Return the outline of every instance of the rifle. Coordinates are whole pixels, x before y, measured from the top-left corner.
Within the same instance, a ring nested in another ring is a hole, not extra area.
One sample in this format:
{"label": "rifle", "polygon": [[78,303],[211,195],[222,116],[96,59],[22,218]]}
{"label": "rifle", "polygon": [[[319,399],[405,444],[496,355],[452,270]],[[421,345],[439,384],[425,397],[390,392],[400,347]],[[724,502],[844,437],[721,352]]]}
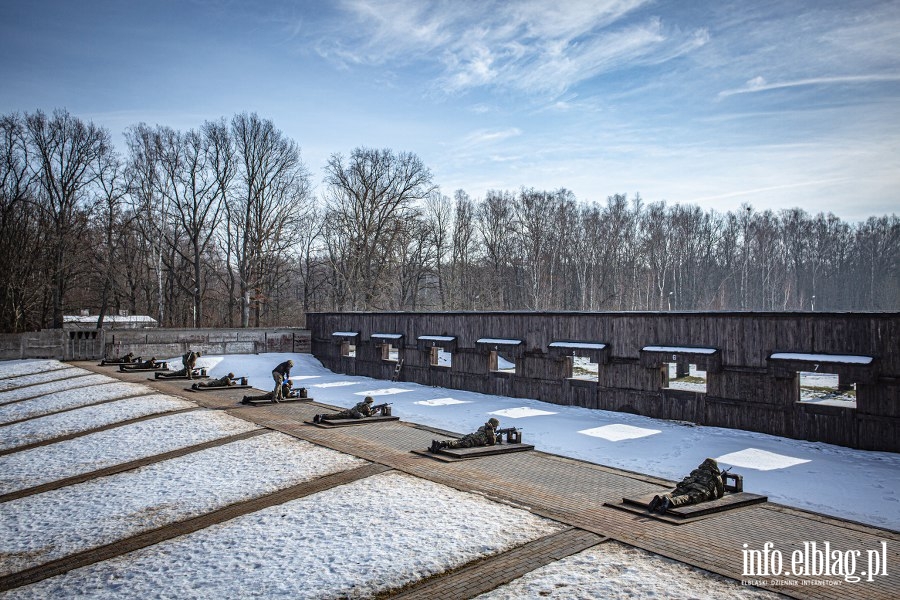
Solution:
{"label": "rifle", "polygon": [[506,435],[506,439],[507,443],[521,443],[521,429],[514,427],[507,428],[497,429],[494,431],[498,444],[502,443],[503,435]]}
{"label": "rifle", "polygon": [[384,404],[374,405],[370,407],[373,414],[377,411],[380,411],[381,416],[391,416],[391,411],[390,407],[392,403],[382,403]]}

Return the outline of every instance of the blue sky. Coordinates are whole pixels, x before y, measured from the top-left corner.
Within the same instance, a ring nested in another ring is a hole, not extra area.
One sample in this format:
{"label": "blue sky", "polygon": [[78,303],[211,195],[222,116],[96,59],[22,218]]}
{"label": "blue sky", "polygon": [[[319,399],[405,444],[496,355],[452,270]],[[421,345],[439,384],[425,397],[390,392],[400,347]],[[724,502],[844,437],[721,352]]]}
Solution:
{"label": "blue sky", "polygon": [[422,158],[447,196],[461,188],[477,199],[490,189],[571,189],[581,201],[600,201],[617,192],[726,211],[750,202],[757,210],[799,206],[813,213],[827,211],[851,221],[897,212],[900,177],[900,1],[663,1],[621,0],[569,1],[286,1],[198,0],[0,1],[0,114],[60,108],[109,128],[118,149],[125,151],[122,130],[138,121],[189,130],[205,121],[246,111],[268,118],[299,143],[317,186],[328,155],[364,146],[415,152]]}

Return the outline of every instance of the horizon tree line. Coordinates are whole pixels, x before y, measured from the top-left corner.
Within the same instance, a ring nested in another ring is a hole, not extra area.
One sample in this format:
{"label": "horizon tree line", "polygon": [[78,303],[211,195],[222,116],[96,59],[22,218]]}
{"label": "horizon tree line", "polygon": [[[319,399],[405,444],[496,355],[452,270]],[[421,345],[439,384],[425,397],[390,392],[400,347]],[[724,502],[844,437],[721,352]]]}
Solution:
{"label": "horizon tree line", "polygon": [[900,219],[893,213],[850,224],[831,214],[812,215],[797,207],[756,212],[750,204],[726,213],[614,193],[603,202],[579,200],[570,190],[490,190],[476,199],[460,189],[447,197],[415,153],[361,147],[329,157],[317,192],[297,144],[268,120],[250,112],[209,121],[187,131],[139,123],[126,130],[124,155],[115,151],[108,131],[59,109],[48,115],[39,110],[33,113],[0,115],[0,269],[5,273],[0,306],[0,330],[6,333],[62,326],[63,316],[88,308],[101,328],[105,316],[124,312],[154,316],[162,326],[197,327],[303,325],[306,312],[360,310],[475,310],[602,311],[630,310],[897,311],[900,307]]}

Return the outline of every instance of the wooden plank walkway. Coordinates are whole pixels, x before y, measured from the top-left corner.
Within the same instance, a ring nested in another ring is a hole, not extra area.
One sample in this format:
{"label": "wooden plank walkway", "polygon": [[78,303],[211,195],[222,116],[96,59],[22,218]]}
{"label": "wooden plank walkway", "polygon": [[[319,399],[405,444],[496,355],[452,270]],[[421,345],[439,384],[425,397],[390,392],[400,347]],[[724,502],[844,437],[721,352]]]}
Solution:
{"label": "wooden plank walkway", "polygon": [[[435,434],[434,429],[396,421],[324,430],[303,423],[328,406],[316,402],[255,406],[240,405],[241,390],[215,395],[189,394],[189,399],[204,407],[228,410],[230,414],[266,427],[388,467],[468,492],[476,492],[496,500],[516,505],[597,536],[623,542],[736,580],[761,578],[743,576],[743,545],[760,550],[767,541],[783,552],[789,567],[791,551],[803,548],[803,541],[829,542],[833,549],[862,551],[861,562],[865,560],[867,550],[881,549],[886,541],[888,574],[862,583],[844,583],[830,588],[814,584],[823,577],[791,577],[811,584],[789,586],[769,585],[765,588],[799,598],[900,598],[900,581],[896,569],[900,561],[900,533],[770,503],[758,504],[716,514],[688,523],[675,525],[605,506],[603,502],[619,502],[622,498],[669,490],[674,482],[536,451],[491,456],[447,464],[414,454],[411,450],[427,448]],[[148,381],[138,374],[115,374],[125,381],[139,381],[170,395],[186,397],[178,382]],[[429,597],[423,586],[421,597]],[[403,592],[413,594],[414,587]]]}

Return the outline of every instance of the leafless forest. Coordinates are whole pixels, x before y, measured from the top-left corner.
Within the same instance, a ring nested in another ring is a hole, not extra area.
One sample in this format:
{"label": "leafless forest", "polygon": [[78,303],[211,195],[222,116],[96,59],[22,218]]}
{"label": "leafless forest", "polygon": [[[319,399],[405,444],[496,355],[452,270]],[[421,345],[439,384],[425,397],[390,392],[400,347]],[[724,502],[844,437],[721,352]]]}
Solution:
{"label": "leafless forest", "polygon": [[127,130],[124,150],[114,148],[108,131],[63,111],[0,115],[0,268],[3,274],[0,330],[10,332],[61,326],[63,315],[88,309],[99,318],[122,311],[152,316],[165,326],[264,326],[301,324],[307,310],[900,310],[900,220],[895,213],[848,224],[830,213],[813,215],[796,208],[759,212],[749,206],[723,214],[687,205],[669,205],[616,193],[602,201],[579,200],[568,190],[497,190],[475,199],[460,189],[447,196],[417,155],[388,149],[358,148],[331,156],[321,174],[311,173],[301,158],[300,146],[263,117],[247,113],[204,123],[189,132],[138,123]]}

